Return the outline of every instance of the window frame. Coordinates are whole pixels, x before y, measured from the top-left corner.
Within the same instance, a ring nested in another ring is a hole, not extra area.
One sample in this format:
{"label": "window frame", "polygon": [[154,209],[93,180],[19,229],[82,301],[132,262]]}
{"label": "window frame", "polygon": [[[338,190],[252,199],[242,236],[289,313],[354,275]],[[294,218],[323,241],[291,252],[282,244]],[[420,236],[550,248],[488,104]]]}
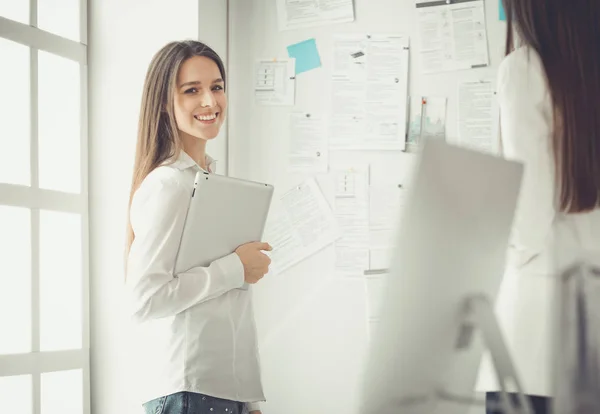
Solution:
{"label": "window frame", "polygon": [[[31,181],[29,186],[0,183],[0,205],[30,208],[31,214],[31,352],[22,354],[0,355],[0,377],[18,375],[30,375],[32,379],[32,414],[41,414],[41,374],[48,372],[78,369],[82,371],[83,413],[90,414],[90,361],[89,292],[89,263],[88,136],[88,114],[87,15],[87,0],[79,0],[80,42],[70,40],[37,28],[37,18],[38,0],[29,0],[29,24],[20,23],[0,16],[0,37],[30,47],[30,157]],[[82,348],[73,350],[46,352],[40,352],[40,226],[39,213],[40,209],[80,214],[82,225],[81,239],[82,253]],[[38,150],[38,50],[42,50],[79,63],[80,75],[80,126],[80,157],[81,191],[77,194],[73,194],[39,188]]]}

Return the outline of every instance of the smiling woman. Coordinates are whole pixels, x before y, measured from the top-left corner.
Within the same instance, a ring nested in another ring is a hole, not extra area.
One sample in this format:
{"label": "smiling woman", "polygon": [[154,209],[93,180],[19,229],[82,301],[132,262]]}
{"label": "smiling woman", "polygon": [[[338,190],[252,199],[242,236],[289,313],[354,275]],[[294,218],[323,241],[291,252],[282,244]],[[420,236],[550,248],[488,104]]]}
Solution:
{"label": "smiling woman", "polygon": [[[206,168],[202,164],[202,153],[207,141],[216,138],[223,123],[227,106],[227,100],[225,92],[225,83],[222,72],[215,60],[205,56],[192,56],[181,65],[177,79],[178,86],[174,104],[175,117],[186,152],[200,156],[192,158],[200,161],[201,167]],[[203,138],[199,141],[196,137]]]}
{"label": "smiling woman", "polygon": [[156,54],[149,67],[144,86],[133,180],[131,191],[127,246],[126,281],[132,317],[139,325],[139,365],[148,368],[136,374],[145,391],[142,402],[147,413],[208,414],[217,411],[231,414],[260,413],[257,402],[264,401],[260,373],[251,291],[239,289],[246,283],[255,283],[267,273],[270,260],[262,251],[271,249],[268,244],[257,242],[240,246],[235,252],[216,260],[207,267],[197,267],[174,275],[174,266],[196,172],[214,172],[214,161],[205,153],[207,142],[217,137],[226,115],[227,105],[225,68],[219,56],[209,47],[197,41],[170,42]]}

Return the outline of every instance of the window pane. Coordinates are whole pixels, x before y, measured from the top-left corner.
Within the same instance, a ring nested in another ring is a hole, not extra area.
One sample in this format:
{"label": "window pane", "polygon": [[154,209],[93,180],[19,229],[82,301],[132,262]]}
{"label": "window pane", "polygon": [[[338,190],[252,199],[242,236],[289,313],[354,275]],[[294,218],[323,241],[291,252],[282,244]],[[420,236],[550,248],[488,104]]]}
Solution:
{"label": "window pane", "polygon": [[0,259],[0,264],[3,268],[0,272],[0,330],[0,354],[26,353],[31,351],[31,225],[30,210],[25,208],[5,206],[0,206]]}
{"label": "window pane", "polygon": [[75,41],[80,41],[80,0],[38,0],[38,27],[41,29]]}
{"label": "window pane", "polygon": [[[0,38],[0,61],[2,62],[0,72],[0,148],[4,149],[0,151],[0,182],[21,185],[30,185],[30,72],[30,51],[29,47],[4,39]],[[6,0],[0,0],[0,10],[3,6]]]}
{"label": "window pane", "polygon": [[80,76],[78,63],[43,51],[39,51],[39,180],[40,188],[76,193],[80,192],[80,98]]}
{"label": "window pane", "polygon": [[0,16],[3,17],[26,24],[29,24],[29,1],[19,0],[0,0]]}
{"label": "window pane", "polygon": [[81,217],[75,214],[40,210],[40,347],[42,351],[50,351],[82,348],[82,253],[81,242],[82,238]]}
{"label": "window pane", "polygon": [[60,371],[41,374],[41,414],[81,414],[83,411],[83,379],[82,370],[72,370],[68,371]]}
{"label": "window pane", "polygon": [[32,414],[32,383],[30,375],[21,375],[19,376],[0,377],[0,406],[3,413]]}

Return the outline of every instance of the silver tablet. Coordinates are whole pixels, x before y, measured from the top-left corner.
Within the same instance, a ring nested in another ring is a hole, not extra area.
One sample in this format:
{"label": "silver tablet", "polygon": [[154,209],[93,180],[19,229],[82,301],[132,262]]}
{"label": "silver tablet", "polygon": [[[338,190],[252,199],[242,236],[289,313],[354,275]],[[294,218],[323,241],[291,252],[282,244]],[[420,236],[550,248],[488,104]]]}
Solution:
{"label": "silver tablet", "polygon": [[240,245],[250,242],[261,241],[271,203],[274,189],[272,185],[218,175],[198,172],[195,178],[194,188],[191,197],[175,267],[175,274],[183,272],[197,266],[208,267],[213,261],[233,253]]}

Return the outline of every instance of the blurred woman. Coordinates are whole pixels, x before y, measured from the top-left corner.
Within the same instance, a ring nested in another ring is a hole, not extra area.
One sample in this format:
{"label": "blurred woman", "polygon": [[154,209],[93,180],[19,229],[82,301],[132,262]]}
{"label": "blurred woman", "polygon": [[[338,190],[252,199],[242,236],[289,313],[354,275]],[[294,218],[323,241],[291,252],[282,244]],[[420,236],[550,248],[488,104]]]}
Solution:
{"label": "blurred woman", "polygon": [[[523,182],[515,219],[506,272],[497,304],[499,318],[525,392],[530,398],[536,414],[549,413],[552,394],[552,331],[553,299],[556,289],[556,253],[571,249],[600,250],[600,97],[600,2],[593,0],[503,0],[507,18],[507,35],[506,56],[499,69],[497,84],[501,121],[501,144],[504,157],[523,162],[525,167]],[[499,401],[498,388],[488,360],[483,366],[478,387],[479,391],[486,391],[488,402]],[[488,404],[487,414],[499,413]]]}

